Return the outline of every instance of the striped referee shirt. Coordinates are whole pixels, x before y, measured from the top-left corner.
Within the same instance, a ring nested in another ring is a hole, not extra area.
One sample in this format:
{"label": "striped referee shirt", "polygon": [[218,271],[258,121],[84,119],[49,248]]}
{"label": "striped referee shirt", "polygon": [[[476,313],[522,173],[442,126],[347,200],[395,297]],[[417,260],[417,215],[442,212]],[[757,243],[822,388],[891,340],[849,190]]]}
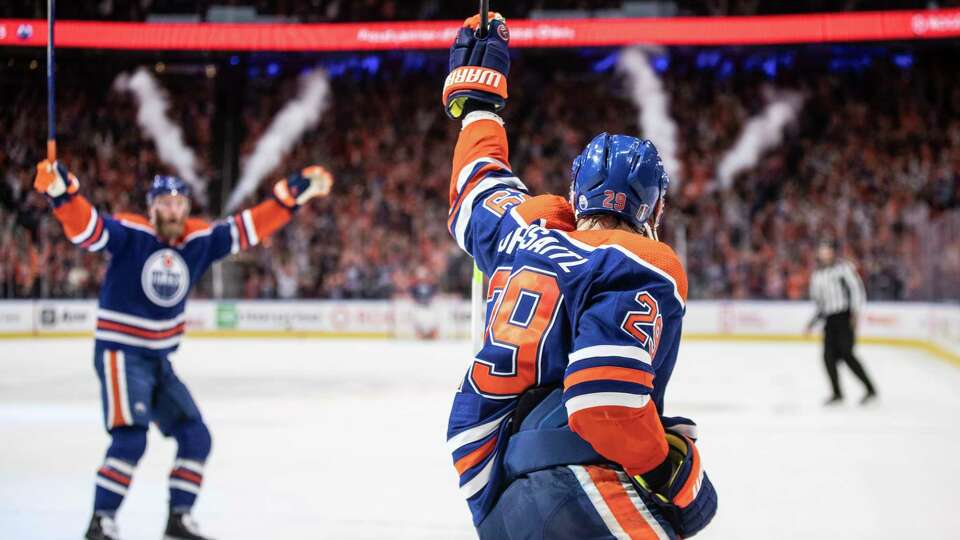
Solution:
{"label": "striped referee shirt", "polygon": [[819,268],[813,273],[810,284],[810,296],[816,304],[818,318],[846,311],[859,312],[866,299],[864,285],[851,262],[841,260],[837,260],[831,265]]}

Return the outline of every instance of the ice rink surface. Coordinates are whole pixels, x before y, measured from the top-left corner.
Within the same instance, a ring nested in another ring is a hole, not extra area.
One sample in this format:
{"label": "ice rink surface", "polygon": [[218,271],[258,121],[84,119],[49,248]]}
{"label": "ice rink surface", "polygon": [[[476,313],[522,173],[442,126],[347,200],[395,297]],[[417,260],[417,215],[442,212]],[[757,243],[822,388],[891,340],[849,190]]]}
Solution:
{"label": "ice rink surface", "polygon": [[[219,539],[475,539],[444,442],[447,407],[470,358],[467,343],[322,340],[218,340],[188,338],[174,360],[175,368],[193,391],[213,432],[214,447],[195,514],[205,531]],[[846,370],[842,371],[849,404],[828,410],[820,406],[828,391],[816,344],[686,342],[667,395],[666,413],[693,417],[700,425],[702,456],[719,494],[719,514],[702,539],[854,539],[957,538],[960,471],[960,370],[918,351],[863,345],[858,351],[876,380],[882,400],[866,408],[854,405],[862,391]],[[102,430],[90,340],[48,340],[40,341],[0,341],[0,539],[80,539],[90,514],[94,477],[109,439]],[[122,535],[130,540],[160,539],[166,516],[166,479],[176,448],[152,429],[149,444],[119,518]]]}

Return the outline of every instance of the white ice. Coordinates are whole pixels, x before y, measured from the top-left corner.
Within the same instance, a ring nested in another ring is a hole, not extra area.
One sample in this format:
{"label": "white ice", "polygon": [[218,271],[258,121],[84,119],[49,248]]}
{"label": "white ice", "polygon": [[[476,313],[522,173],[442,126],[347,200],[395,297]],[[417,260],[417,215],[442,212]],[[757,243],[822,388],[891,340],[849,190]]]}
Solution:
{"label": "white ice", "polygon": [[[220,539],[455,539],[475,537],[444,442],[448,404],[470,357],[466,343],[322,340],[207,340],[187,337],[174,366],[193,391],[214,434],[214,447],[195,514],[204,530]],[[702,539],[845,539],[956,538],[960,444],[956,429],[960,411],[960,370],[918,351],[862,345],[858,351],[878,384],[882,400],[866,408],[854,405],[862,391],[847,371],[843,372],[848,405],[825,410],[820,403],[828,394],[817,345],[805,343],[765,344],[686,342],[667,396],[667,414],[692,416],[700,425],[702,456],[719,493],[719,514]],[[79,539],[90,515],[94,476],[109,440],[101,428],[97,384],[92,365],[92,343],[86,340],[0,341],[0,539]],[[176,448],[154,430],[118,521],[125,539],[160,539],[165,518],[166,478]]]}

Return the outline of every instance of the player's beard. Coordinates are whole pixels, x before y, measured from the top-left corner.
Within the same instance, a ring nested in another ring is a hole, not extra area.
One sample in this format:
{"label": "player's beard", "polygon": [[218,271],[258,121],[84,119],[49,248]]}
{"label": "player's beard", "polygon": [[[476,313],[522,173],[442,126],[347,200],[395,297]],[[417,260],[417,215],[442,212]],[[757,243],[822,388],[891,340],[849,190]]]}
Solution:
{"label": "player's beard", "polygon": [[156,229],[159,237],[167,241],[174,241],[182,236],[185,226],[186,219],[165,219],[158,215],[156,218]]}

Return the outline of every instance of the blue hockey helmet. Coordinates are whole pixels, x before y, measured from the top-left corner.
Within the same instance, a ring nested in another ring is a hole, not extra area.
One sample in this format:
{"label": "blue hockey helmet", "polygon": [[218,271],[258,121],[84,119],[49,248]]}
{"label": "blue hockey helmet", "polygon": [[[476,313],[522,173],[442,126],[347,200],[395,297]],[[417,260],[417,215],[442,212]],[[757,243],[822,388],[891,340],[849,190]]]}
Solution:
{"label": "blue hockey helmet", "polygon": [[654,217],[653,234],[658,226],[664,198],[669,185],[669,179],[655,146],[648,140],[625,135],[611,135],[605,132],[596,136],[573,162],[572,169],[571,202],[577,217],[595,214],[613,214],[621,217],[638,230],[644,230],[650,217]]}
{"label": "blue hockey helmet", "polygon": [[176,195],[183,195],[189,199],[191,195],[191,190],[189,185],[183,180],[175,176],[161,175],[156,175],[153,180],[151,187],[147,195],[147,202],[149,206],[157,196],[169,194]]}

